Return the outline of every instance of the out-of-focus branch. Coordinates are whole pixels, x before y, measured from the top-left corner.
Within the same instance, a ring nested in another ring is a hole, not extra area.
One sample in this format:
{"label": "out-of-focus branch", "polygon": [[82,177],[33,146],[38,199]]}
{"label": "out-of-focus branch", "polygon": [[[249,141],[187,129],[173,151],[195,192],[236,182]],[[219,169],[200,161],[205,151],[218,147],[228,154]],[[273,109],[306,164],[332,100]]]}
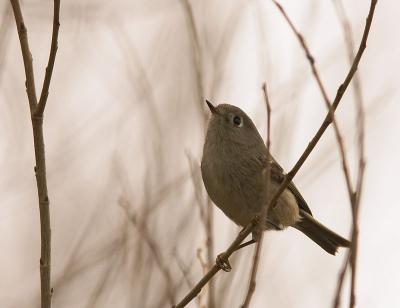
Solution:
{"label": "out-of-focus branch", "polygon": [[173,281],[172,276],[169,269],[165,264],[161,255],[159,246],[157,245],[156,241],[152,238],[151,234],[147,228],[146,224],[142,223],[142,224],[138,223],[137,219],[135,214],[130,213],[129,209],[130,207],[128,202],[124,199],[120,199],[119,204],[124,211],[129,220],[136,228],[140,234],[142,239],[148,246],[153,257],[153,258],[157,265],[165,280],[168,299],[172,305],[175,301],[175,297],[174,292]]}
{"label": "out-of-focus branch", "polygon": [[[364,178],[365,162],[364,140],[365,116],[361,86],[361,82],[359,76],[355,75],[353,84],[357,115],[357,125],[358,153],[359,158],[358,165],[358,171],[356,189],[354,201],[352,205],[353,226],[352,229],[352,242],[351,253],[338,278],[338,283],[336,297],[335,295],[334,307],[339,307],[340,303],[340,296],[344,278],[349,261],[351,266],[351,286],[349,307],[355,307],[355,298],[357,263],[358,241],[358,216],[361,196]],[[346,44],[349,63],[353,62],[354,54],[354,41],[349,20],[346,15],[342,2],[339,0],[334,1],[337,15],[343,29]]]}
{"label": "out-of-focus branch", "polygon": [[198,171],[199,170],[198,165],[190,155],[189,153],[186,153],[187,159],[188,159],[191,176],[194,191],[195,195],[196,203],[198,205],[200,218],[204,226],[206,226],[206,219],[207,221],[206,214],[207,214],[205,210],[203,205],[204,201],[200,190],[200,183],[201,179],[200,176],[197,176],[196,171]]}
{"label": "out-of-focus branch", "polygon": [[[188,274],[190,266],[185,266],[184,262],[180,257],[176,251],[174,251],[174,256],[177,264],[182,273],[184,279],[189,288],[193,288],[195,286],[194,285],[190,279]],[[205,308],[205,305],[202,304],[202,300],[201,295],[200,293],[197,297],[197,301],[198,305],[199,308]],[[199,253],[199,252],[200,248],[198,251],[198,255]]]}
{"label": "out-of-focus branch", "polygon": [[[264,232],[261,232],[256,244],[251,273],[248,289],[242,308],[246,308],[250,306],[250,302],[255,290],[256,286],[256,276],[258,269],[259,262],[264,234]],[[266,81],[262,87],[264,95],[266,105],[267,113],[267,133],[266,146],[269,154],[270,153],[271,135],[271,110]],[[265,179],[266,177],[265,187],[267,187],[267,195],[266,199],[269,200],[268,189],[270,180],[270,176],[271,168],[268,157],[268,161],[265,172]],[[264,207],[261,216],[261,225],[267,221],[267,213],[268,207]]]}
{"label": "out-of-focus branch", "polygon": [[9,45],[9,39],[10,33],[13,28],[11,27],[12,19],[13,21],[12,14],[12,7],[7,4],[1,15],[0,22],[0,86],[1,84],[2,78],[4,73],[5,73],[4,65],[5,59],[6,58]]}
{"label": "out-of-focus branch", "polygon": [[339,308],[341,300],[341,292],[344,280],[345,274],[346,274],[350,258],[350,251],[349,251],[346,256],[339,274],[337,284],[335,295],[333,303],[333,308]]}
{"label": "out-of-focus branch", "polygon": [[[331,114],[335,112],[356,71],[362,55],[366,47],[366,44],[374,13],[377,0],[371,0],[371,3],[363,34],[360,45],[351,67],[343,82],[339,87],[332,106],[318,130],[295,165],[286,176],[285,179],[276,193],[270,202],[269,207],[270,207],[275,205],[280,195],[287,187],[317,144],[329,125],[331,124],[333,120]],[[183,300],[174,307],[179,308],[184,307],[201,291],[202,287],[210,281],[220,269],[219,265],[215,264],[209,271],[198,283],[184,298]],[[233,253],[244,239],[252,232],[261,218],[257,217],[251,221],[251,223],[244,227],[236,238],[226,251],[222,255],[222,260],[226,261]]]}
{"label": "out-of-focus branch", "polygon": [[[190,37],[192,42],[192,50],[194,58],[195,77],[198,99],[198,103],[203,113],[203,119],[205,124],[209,114],[205,112],[204,103],[204,95],[203,68],[203,63],[201,47],[192,7],[188,0],[181,0],[190,33]],[[213,221],[214,209],[210,198],[207,197],[205,213],[203,221],[206,236],[207,258],[208,267],[210,268],[213,263],[214,259]],[[208,308],[215,308],[215,301],[214,288],[211,281],[208,291]]]}
{"label": "out-of-focus branch", "polygon": [[10,0],[13,10],[19,37],[24,64],[26,79],[26,88],[29,102],[32,124],[36,165],[35,170],[37,185],[39,204],[41,232],[41,250],[40,267],[41,289],[41,304],[42,308],[51,308],[51,303],[52,291],[51,284],[51,234],[49,204],[49,200],[47,186],[44,139],[43,134],[43,114],[48,94],[49,87],[56,54],[59,28],[59,20],[60,0],[54,0],[54,9],[53,24],[52,41],[49,60],[49,66],[46,71],[44,84],[42,90],[42,96],[39,103],[37,102],[32,61],[32,55],[29,48],[27,33],[27,29],[24,23],[20,5],[18,0]]}
{"label": "out-of-focus branch", "polygon": [[[184,9],[185,14],[189,30],[193,48],[192,49],[194,57],[194,64],[196,76],[196,83],[198,98],[198,102],[200,106],[202,111],[206,110],[203,108],[204,100],[204,90],[202,68],[202,64],[203,66],[202,59],[201,48],[198,33],[195,22],[193,11],[191,6],[188,0],[181,0],[182,5]],[[203,111],[204,119],[207,119],[208,114]]]}

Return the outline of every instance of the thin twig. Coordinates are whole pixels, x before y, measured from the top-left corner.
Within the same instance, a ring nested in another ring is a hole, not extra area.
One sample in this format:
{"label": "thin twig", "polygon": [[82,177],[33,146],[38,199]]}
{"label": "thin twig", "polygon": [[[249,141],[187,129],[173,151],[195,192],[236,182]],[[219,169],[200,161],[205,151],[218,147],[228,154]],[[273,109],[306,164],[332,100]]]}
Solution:
{"label": "thin twig", "polygon": [[46,71],[45,81],[42,91],[45,94],[38,105],[36,94],[33,68],[32,61],[32,56],[29,47],[27,33],[27,29],[24,23],[20,5],[18,0],[10,0],[14,14],[19,37],[24,64],[26,79],[26,88],[30,109],[33,133],[35,156],[36,165],[34,169],[36,177],[39,205],[41,233],[41,249],[40,268],[41,290],[41,304],[42,308],[51,308],[51,299],[53,291],[51,287],[51,234],[49,204],[49,200],[47,186],[44,139],[43,134],[43,115],[51,78],[51,73],[53,69],[54,65],[59,27],[59,20],[60,0],[54,0],[53,30],[52,35],[52,40],[49,59],[49,67]]}
{"label": "thin twig", "polygon": [[[206,206],[207,210],[206,223],[205,227],[206,229],[206,237],[207,257],[207,267],[210,269],[214,262],[214,245],[213,228],[214,212],[213,205],[210,198],[208,196]],[[210,282],[208,287],[208,303],[207,308],[215,308],[215,300],[214,287],[213,282]]]}
{"label": "thin twig", "polygon": [[345,274],[346,274],[350,258],[350,251],[352,250],[349,250],[346,257],[341,269],[338,277],[338,281],[335,294],[333,305],[333,308],[339,308],[341,300],[341,293],[343,285]]}
{"label": "thin twig", "polygon": [[[324,99],[326,105],[331,114],[333,122],[333,125],[342,161],[342,167],[344,174],[348,193],[352,210],[353,224],[353,229],[354,231],[355,219],[354,211],[356,199],[353,197],[357,194],[354,190],[349,171],[348,162],[346,157],[346,153],[343,140],[335,118],[332,111],[332,106],[320,77],[313,57],[301,33],[297,30],[281,5],[274,0],[273,1],[281,12],[298,39],[300,44],[302,47],[310,64],[312,72]],[[338,279],[339,279],[335,299],[334,305],[339,305],[340,299],[340,294],[349,259],[347,258],[344,266]],[[349,59],[350,65],[352,62],[354,57],[353,52],[353,41],[348,42],[348,48],[351,48]],[[349,31],[349,23],[343,23],[343,28],[346,29],[345,32]],[[354,86],[358,85],[358,78],[356,74],[354,77]],[[354,298],[354,285],[352,279],[352,298]],[[348,41],[350,36],[346,35],[346,41]],[[352,247],[354,247],[353,237],[352,235]]]}
{"label": "thin twig", "polygon": [[191,281],[189,276],[190,266],[185,265],[184,259],[183,261],[181,257],[180,257],[175,249],[173,252],[173,255],[178,266],[182,274],[183,278],[187,285],[191,288],[195,287],[194,286],[193,282]]}
{"label": "thin twig", "polygon": [[153,238],[150,231],[148,229],[146,224],[140,224],[135,214],[129,211],[130,206],[127,200],[121,199],[119,202],[119,204],[124,211],[129,221],[133,224],[140,234],[142,239],[148,246],[153,258],[165,280],[168,298],[171,304],[175,303],[175,299],[172,275],[169,268],[165,263],[161,255],[160,250],[156,242]]}
{"label": "thin twig", "polygon": [[49,88],[53,70],[57,51],[58,47],[58,36],[60,24],[59,20],[60,4],[60,0],[54,0],[53,27],[52,31],[52,35],[51,46],[49,56],[48,63],[43,84],[40,98],[37,106],[35,112],[35,116],[42,116],[45,108],[49,92]]}
{"label": "thin twig", "polygon": [[[242,308],[246,308],[249,307],[252,297],[255,291],[256,285],[256,276],[258,269],[259,265],[259,261],[261,253],[262,244],[264,237],[264,232],[261,232],[258,240],[256,244],[251,273],[248,289]],[[271,135],[270,131],[271,125],[271,108],[269,100],[267,86],[266,81],[262,87],[264,95],[266,105],[267,113],[267,133],[266,146],[268,151],[268,155],[270,154]],[[266,180],[265,187],[267,187],[267,195],[266,199],[269,199],[270,174],[271,170],[270,168],[269,157],[268,157],[267,164],[265,171],[265,176]],[[268,207],[264,207],[261,216],[261,224],[265,223],[267,219],[267,213]]]}
{"label": "thin twig", "polygon": [[[203,68],[203,63],[201,46],[197,28],[196,25],[192,7],[189,0],[181,0],[190,33],[190,37],[192,42],[192,49],[194,57],[195,78],[197,91],[198,103],[203,113],[203,120],[205,125],[208,115],[204,108],[204,95]],[[206,240],[208,267],[210,268],[214,261],[214,251],[213,228],[213,219],[214,209],[210,198],[207,195],[206,208],[206,213],[204,223],[206,236]],[[215,299],[213,283],[210,281],[208,297],[208,308],[215,308]]]}
{"label": "thin twig", "polygon": [[[181,272],[184,280],[189,287],[189,288],[193,288],[195,286],[194,285],[189,276],[189,270],[191,267],[191,265],[185,265],[185,264],[184,260],[181,259],[176,250],[174,252],[174,256],[179,269],[180,269]],[[199,307],[205,307],[202,303],[201,293],[197,297],[197,302]]]}
{"label": "thin twig", "polygon": [[6,6],[1,15],[0,20],[0,84],[1,86],[2,78],[5,72],[4,65],[6,57],[8,52],[8,48],[10,47],[9,40],[10,34],[12,29],[11,24],[13,20],[12,15],[12,7],[7,5]]}
{"label": "thin twig", "polygon": [[255,247],[253,261],[251,270],[251,274],[249,283],[248,288],[245,299],[241,307],[241,308],[245,308],[249,307],[250,303],[250,302],[255,291],[256,285],[256,276],[259,266],[259,261],[261,252],[263,237],[264,239],[264,232],[261,232],[258,240]]}
{"label": "thin twig", "polygon": [[334,100],[329,111],[319,129],[308,145],[306,149],[290,172],[286,175],[285,179],[278,190],[271,202],[271,205],[274,207],[280,195],[284,190],[297,173],[320,139],[333,120],[331,114],[335,112],[358,67],[362,55],[366,47],[366,44],[371,25],[374,12],[377,0],[371,0],[371,3],[365,26],[362,38],[358,50],[351,67],[345,79],[338,89]]}
{"label": "thin twig", "polygon": [[37,104],[37,100],[35,86],[33,67],[32,62],[33,62],[32,57],[29,46],[27,34],[27,29],[24,22],[21,9],[20,4],[18,0],[10,0],[13,10],[17,28],[21,47],[21,49],[24,65],[26,80],[25,84],[30,108],[31,114],[33,114]]}
{"label": "thin twig", "polygon": [[191,156],[190,153],[186,152],[186,156],[188,160],[190,171],[195,197],[196,203],[199,209],[200,219],[204,226],[206,226],[206,212],[203,205],[204,202],[201,190],[202,185],[201,187],[200,183],[201,179],[196,172],[199,168],[195,161]]}
{"label": "thin twig", "polygon": [[[178,304],[172,307],[181,308],[186,306],[193,298],[199,294],[201,290],[221,269],[216,263],[213,266],[186,296]],[[240,231],[238,235],[228,248],[223,254],[222,260],[226,261],[233,254],[236,249],[245,238],[250,234],[253,229],[258,223],[257,219],[253,219],[249,224]]]}
{"label": "thin twig", "polygon": [[204,103],[204,90],[202,68],[202,56],[200,42],[198,32],[195,21],[193,12],[192,7],[189,2],[189,0],[181,0],[182,5],[184,9],[192,43],[192,49],[194,57],[194,65],[196,77],[196,85],[197,89],[198,101],[199,105],[203,111],[203,118],[205,122],[209,114],[205,112]]}
{"label": "thin twig", "polygon": [[346,183],[348,193],[350,197],[354,194],[354,191],[352,183],[345,151],[343,139],[340,132],[337,122],[334,115],[334,111],[332,105],[317,69],[315,64],[315,60],[310,51],[308,47],[302,34],[298,31],[289,17],[282,6],[276,1],[272,0],[278,8],[288,23],[290,27],[296,36],[306,55],[306,57],[311,67],[312,73],[316,81],[324,100],[325,104],[329,111],[337,141],[341,157],[342,165]]}
{"label": "thin twig", "polygon": [[[358,239],[358,216],[364,177],[365,163],[364,138],[365,116],[361,86],[361,82],[359,76],[355,74],[353,86],[357,113],[357,128],[358,150],[359,161],[358,162],[358,170],[356,190],[356,196],[352,205],[353,222],[352,235],[352,243],[350,261],[352,271],[351,276],[351,286],[349,306],[351,308],[355,306],[355,299],[356,279],[357,265]],[[353,60],[354,56],[354,41],[349,20],[348,19],[345,12],[342,1],[338,0],[334,2],[336,5],[336,11],[343,30],[346,43],[348,59],[350,64]],[[339,305],[341,287],[339,287],[343,282],[344,275],[340,275],[338,281],[338,292],[336,295],[338,296],[338,300],[335,299],[335,305]]]}
{"label": "thin twig", "polygon": [[[205,275],[208,271],[210,267],[207,261],[205,261],[202,255],[202,249],[200,248],[198,248],[196,254],[197,260],[199,261],[202,271],[203,275]],[[198,298],[199,306],[200,307],[205,307],[205,304],[202,303],[202,293],[200,292],[197,297]],[[210,287],[210,283],[209,282],[208,287]],[[194,287],[193,285],[192,288]]]}
{"label": "thin twig", "polygon": [[[346,90],[356,71],[362,55],[366,47],[366,44],[372,21],[373,16],[377,0],[371,0],[371,5],[369,11],[360,45],[351,67],[343,82],[339,87],[331,108],[325,118],[320,127],[295,165],[286,176],[285,179],[276,193],[270,202],[270,207],[275,205],[280,195],[286,188],[304,163],[328,127],[332,122],[331,112],[335,112]],[[209,271],[198,283],[184,298],[182,301],[175,306],[177,308],[184,307],[199,293],[204,285],[211,280],[220,269],[221,268],[215,264]],[[223,254],[223,259],[227,260],[244,239],[250,234],[258,223],[259,217],[255,217],[247,226],[243,228],[239,234],[229,247]]]}

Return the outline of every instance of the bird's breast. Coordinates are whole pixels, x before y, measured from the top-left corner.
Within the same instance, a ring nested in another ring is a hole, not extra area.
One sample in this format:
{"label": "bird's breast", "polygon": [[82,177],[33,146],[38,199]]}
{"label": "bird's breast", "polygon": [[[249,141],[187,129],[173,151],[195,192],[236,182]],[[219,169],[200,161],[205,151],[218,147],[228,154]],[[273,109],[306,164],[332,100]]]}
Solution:
{"label": "bird's breast", "polygon": [[207,192],[214,203],[230,218],[236,223],[240,225],[245,225],[259,212],[265,202],[263,199],[265,186],[263,187],[264,182],[262,178],[262,169],[251,162],[245,156],[237,155],[232,155],[221,149],[217,152],[208,146],[208,151],[204,151],[201,168],[203,179]]}

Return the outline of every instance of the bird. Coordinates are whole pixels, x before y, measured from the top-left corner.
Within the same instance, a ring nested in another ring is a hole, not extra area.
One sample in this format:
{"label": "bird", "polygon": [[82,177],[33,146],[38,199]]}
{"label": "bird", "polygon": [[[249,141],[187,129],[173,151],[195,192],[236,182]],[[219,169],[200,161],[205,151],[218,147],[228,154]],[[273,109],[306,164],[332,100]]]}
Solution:
{"label": "bird", "polygon": [[[267,207],[273,196],[278,190],[285,177],[284,170],[270,154],[254,123],[246,113],[238,107],[228,104],[213,105],[210,101],[205,100],[212,114],[209,120],[204,144],[201,165],[201,172],[205,188],[213,203],[229,218],[239,226],[246,226]],[[307,203],[292,181],[282,193],[275,204],[266,210],[266,219],[253,232],[253,238],[249,243],[257,242],[262,231],[271,230],[281,231],[291,226],[300,231],[331,255],[335,255],[339,247],[350,247],[350,242],[346,239],[323,225],[315,219]],[[266,175],[270,175],[267,182]]]}

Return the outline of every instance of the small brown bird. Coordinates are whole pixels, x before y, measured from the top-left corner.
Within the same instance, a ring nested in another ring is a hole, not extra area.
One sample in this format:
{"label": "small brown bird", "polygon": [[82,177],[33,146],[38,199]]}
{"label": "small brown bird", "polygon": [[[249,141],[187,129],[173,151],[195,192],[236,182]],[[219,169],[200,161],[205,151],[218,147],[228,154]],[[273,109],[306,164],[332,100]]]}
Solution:
{"label": "small brown bird", "polygon": [[[203,153],[201,168],[203,180],[206,189],[211,199],[228,217],[238,225],[245,226],[268,205],[270,201],[284,179],[283,170],[269,153],[260,135],[252,121],[240,108],[226,104],[222,104],[215,107],[207,100],[208,106],[212,113],[209,123]],[[267,220],[258,233],[264,230],[282,230],[290,226],[295,228],[302,232],[329,253],[334,255],[339,247],[350,247],[350,242],[321,224],[313,218],[311,211],[303,197],[292,181],[278,199],[276,206],[268,209]],[[270,165],[270,180],[266,182],[266,168],[268,161]],[[252,236],[257,240],[257,231]]]}

